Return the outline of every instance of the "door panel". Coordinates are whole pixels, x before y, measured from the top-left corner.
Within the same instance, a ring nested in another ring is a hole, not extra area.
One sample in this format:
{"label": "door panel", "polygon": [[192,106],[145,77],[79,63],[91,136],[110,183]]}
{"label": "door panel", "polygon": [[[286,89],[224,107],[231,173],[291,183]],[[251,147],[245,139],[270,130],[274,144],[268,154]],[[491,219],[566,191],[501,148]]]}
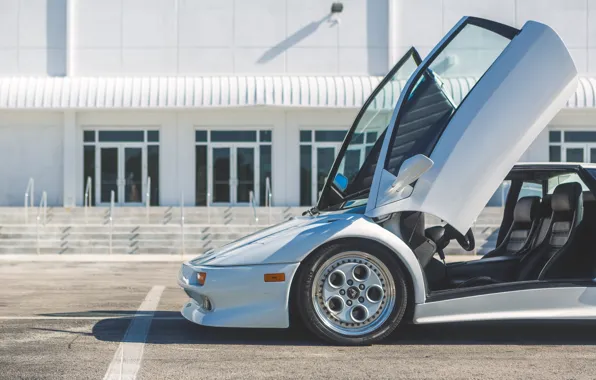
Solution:
{"label": "door panel", "polygon": [[143,185],[143,176],[142,172],[143,166],[143,150],[139,147],[124,147],[124,203],[142,203]]}
{"label": "door panel", "polygon": [[[518,159],[574,92],[577,84],[577,72],[567,49],[555,32],[545,25],[535,22],[527,22],[521,31],[490,21],[473,18],[463,18],[419,66],[406,85],[402,92],[383,142],[369,197],[366,214],[371,217],[377,217],[401,211],[420,211],[435,215],[448,222],[461,232],[465,233]],[[404,160],[416,154],[426,154],[434,163],[433,167],[418,179],[412,191],[388,193]],[[458,99],[451,99],[441,76],[460,75],[464,69],[479,78],[469,91]]]}
{"label": "door panel", "polygon": [[213,202],[220,203],[229,203],[231,200],[231,188],[230,184],[231,174],[231,152],[230,148],[212,148],[213,166]]}
{"label": "door panel", "polygon": [[101,178],[100,191],[100,202],[105,203],[110,203],[111,199],[111,192],[114,191],[115,195],[115,202],[119,201],[118,187],[119,179],[119,149],[116,147],[100,148],[100,163],[101,167],[100,174]]}

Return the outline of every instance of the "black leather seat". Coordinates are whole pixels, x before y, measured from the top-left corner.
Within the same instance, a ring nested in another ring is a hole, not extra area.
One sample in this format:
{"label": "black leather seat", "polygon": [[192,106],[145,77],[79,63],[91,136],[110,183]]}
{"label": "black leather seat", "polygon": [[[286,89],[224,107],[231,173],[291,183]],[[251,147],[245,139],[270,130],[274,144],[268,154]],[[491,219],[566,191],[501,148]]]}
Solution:
{"label": "black leather seat", "polygon": [[525,256],[522,260],[518,277],[518,281],[533,280],[542,280],[551,274],[555,277],[561,277],[572,276],[576,274],[569,271],[578,267],[578,262],[574,262],[576,258],[582,256],[585,251],[575,245],[580,229],[580,225],[583,218],[583,193],[581,185],[576,182],[557,185],[551,199],[551,205],[552,213],[550,227],[543,242]]}
{"label": "black leather seat", "polygon": [[514,210],[513,221],[509,230],[498,247],[494,250],[484,255],[483,258],[487,258],[499,256],[523,254],[531,247],[536,237],[540,223],[540,207],[541,201],[540,197],[533,196],[520,198],[517,203]]}
{"label": "black leather seat", "polygon": [[[547,277],[565,277],[571,275],[578,275],[576,271],[578,267],[577,257],[586,252],[575,245],[583,216],[583,205],[582,188],[580,184],[575,182],[558,185],[551,197],[551,204],[552,212],[549,227],[542,242],[537,246],[527,251],[520,262],[516,281],[541,280]],[[458,285],[460,287],[478,286],[501,282],[486,276],[472,278]]]}

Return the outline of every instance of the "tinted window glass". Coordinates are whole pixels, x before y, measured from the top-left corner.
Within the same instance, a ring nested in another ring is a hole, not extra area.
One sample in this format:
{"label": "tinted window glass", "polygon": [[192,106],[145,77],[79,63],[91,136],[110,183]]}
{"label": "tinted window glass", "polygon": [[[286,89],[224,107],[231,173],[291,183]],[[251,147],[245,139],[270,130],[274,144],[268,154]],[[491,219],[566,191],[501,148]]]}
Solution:
{"label": "tinted window glass", "polygon": [[259,137],[261,142],[271,142],[272,140],[272,132],[270,131],[260,131],[259,133]]}
{"label": "tinted window glass", "polygon": [[99,141],[102,142],[144,142],[144,131],[99,131]]}
{"label": "tinted window glass", "polygon": [[85,194],[88,178],[92,179],[91,180],[90,198],[89,200],[91,205],[95,205],[95,153],[95,145],[89,145],[84,147],[84,160],[83,167],[84,173],[83,194]]}
{"label": "tinted window glass", "polygon": [[567,131],[569,132],[565,132],[565,142],[595,142],[596,140],[596,132],[592,131]]}
{"label": "tinted window glass", "polygon": [[214,142],[256,142],[257,138],[256,131],[211,131],[211,141]]}
{"label": "tinted window glass", "polygon": [[150,199],[150,204],[153,206],[159,206],[159,145],[148,145],[147,150],[147,175],[151,178]]}
{"label": "tinted window glass", "polygon": [[450,119],[467,95],[475,86],[463,88],[452,96],[442,78],[469,76],[480,79],[509,43],[510,39],[491,31],[472,24],[466,24],[453,38],[438,55],[428,63],[428,68],[423,72],[419,73],[415,84],[409,92],[398,117],[398,123],[393,132],[391,148],[385,162],[385,168],[394,175],[398,173],[403,161],[417,154],[423,154],[430,156],[432,150]]}
{"label": "tinted window glass", "polygon": [[85,131],[84,130],[83,135],[84,142],[94,142],[95,140],[95,131]]}
{"label": "tinted window glass", "polygon": [[566,151],[566,162],[584,162],[584,149],[582,148],[567,148]]}
{"label": "tinted window glass", "polygon": [[303,142],[311,142],[312,140],[312,131],[308,130],[310,131],[300,131],[300,141]]}
{"label": "tinted window glass", "polygon": [[205,206],[207,203],[207,146],[201,145],[197,145],[195,148],[195,175],[196,187],[195,204],[198,206]]}
{"label": "tinted window glass", "polygon": [[561,147],[559,146],[550,146],[549,149],[549,161],[552,162],[561,162]]}
{"label": "tinted window glass", "polygon": [[267,198],[266,187],[267,178],[271,187],[271,177],[272,173],[271,162],[272,157],[271,154],[271,145],[260,145],[260,157],[259,161],[260,169],[260,184],[262,189],[263,189],[260,193],[260,205],[263,206],[267,205],[266,198]]}
{"label": "tinted window glass", "polygon": [[207,131],[202,130],[198,130],[196,131],[195,132],[195,141],[198,142],[207,142]]}
{"label": "tinted window glass", "polygon": [[159,142],[159,131],[147,131],[147,136],[148,142]]}
{"label": "tinted window glass", "polygon": [[559,131],[550,131],[549,134],[549,141],[552,142],[560,142],[561,140],[561,132]]}
{"label": "tinted window glass", "polygon": [[315,141],[320,142],[341,142],[345,139],[346,131],[315,131]]}
{"label": "tinted window glass", "polygon": [[300,146],[300,206],[310,206],[312,203],[312,154],[311,146]]}

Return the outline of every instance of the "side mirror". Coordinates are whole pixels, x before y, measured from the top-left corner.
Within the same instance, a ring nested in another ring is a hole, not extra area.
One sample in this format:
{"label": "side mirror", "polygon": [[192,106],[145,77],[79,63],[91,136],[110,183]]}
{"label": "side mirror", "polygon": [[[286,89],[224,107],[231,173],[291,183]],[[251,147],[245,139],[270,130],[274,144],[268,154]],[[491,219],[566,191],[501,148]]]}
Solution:
{"label": "side mirror", "polygon": [[340,190],[345,191],[348,185],[348,181],[349,182],[347,177],[340,173],[337,173],[334,179],[334,183]]}
{"label": "side mirror", "polygon": [[390,191],[395,192],[399,191],[403,189],[414,182],[430,169],[434,163],[431,159],[422,154],[418,154],[409,158],[403,162],[398,174],[392,185]]}

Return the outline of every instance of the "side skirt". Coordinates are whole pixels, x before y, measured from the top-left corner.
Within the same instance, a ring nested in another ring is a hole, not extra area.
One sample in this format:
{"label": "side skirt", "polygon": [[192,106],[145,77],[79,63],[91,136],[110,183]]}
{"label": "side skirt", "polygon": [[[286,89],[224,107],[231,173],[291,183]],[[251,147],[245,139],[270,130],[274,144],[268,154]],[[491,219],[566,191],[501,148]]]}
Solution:
{"label": "side skirt", "polygon": [[[532,282],[525,284],[525,289],[513,289],[503,286],[490,289],[473,288],[443,292],[448,294],[437,294],[429,296],[426,303],[416,305],[413,320],[416,324],[471,321],[530,319],[596,319],[596,283],[586,281],[581,284]],[[508,284],[517,287],[523,284]]]}

